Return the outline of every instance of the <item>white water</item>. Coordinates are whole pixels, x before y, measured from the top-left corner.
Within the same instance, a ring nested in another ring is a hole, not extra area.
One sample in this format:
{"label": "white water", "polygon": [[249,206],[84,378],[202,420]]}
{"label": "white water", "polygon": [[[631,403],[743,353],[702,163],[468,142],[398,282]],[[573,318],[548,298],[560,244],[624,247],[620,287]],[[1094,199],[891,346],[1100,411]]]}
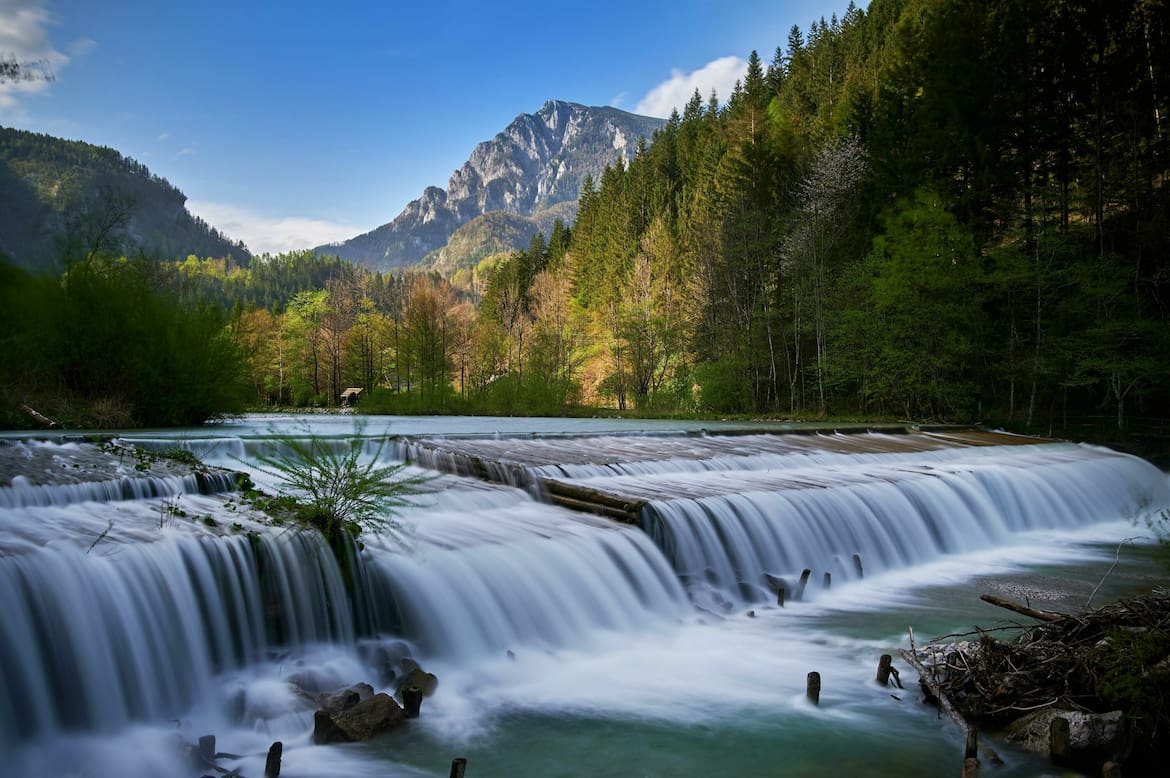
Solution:
{"label": "white water", "polygon": [[[1139,460],[1088,447],[1047,446],[883,454],[800,454],[716,463],[702,473],[678,462],[638,465],[644,475],[607,477],[608,486],[653,496],[676,488],[708,497],[655,501],[652,527],[668,554],[639,531],[543,505],[517,490],[445,478],[443,488],[403,515],[406,548],[394,537],[368,538],[360,569],[360,603],[350,611],[339,570],[314,536],[267,532],[254,541],[228,527],[257,525],[224,497],[182,495],[187,517],[167,516],[167,497],[99,502],[55,498],[49,506],[0,507],[0,752],[11,775],[193,776],[175,757],[174,736],[219,735],[219,749],[246,755],[223,763],[258,777],[268,742],[284,740],[286,775],[444,775],[451,756],[470,752],[473,776],[546,773],[548,756],[523,732],[541,732],[580,757],[557,756],[560,774],[711,774],[697,747],[709,730],[748,750],[758,746],[759,727],[794,733],[811,742],[886,725],[917,733],[902,748],[951,751],[948,739],[913,708],[892,708],[886,691],[868,686],[874,659],[903,627],[859,639],[818,624],[821,615],[838,610],[876,619],[872,596],[911,605],[917,588],[1020,570],[1028,562],[1068,563],[1094,556],[1085,539],[1115,540],[1134,534],[1133,517],[1170,505],[1166,476]],[[377,648],[400,640],[441,682],[408,734],[368,746],[314,747],[308,744],[312,708],[298,702],[286,679],[327,689],[362,680],[394,691],[378,678]],[[833,571],[833,590],[810,586],[809,602],[773,608],[759,573],[794,576],[804,567]],[[184,446],[237,468],[272,445],[250,428],[246,436],[185,437]],[[803,702],[804,673],[820,670],[825,689],[820,709]],[[797,741],[791,762],[840,769]],[[671,749],[692,761],[660,773],[657,761]],[[740,774],[778,774],[754,764],[736,748]],[[607,731],[605,745],[584,746],[580,728]],[[853,580],[852,553],[865,561],[865,580]],[[115,527],[87,552],[112,519]],[[890,725],[891,710],[907,722]]]}

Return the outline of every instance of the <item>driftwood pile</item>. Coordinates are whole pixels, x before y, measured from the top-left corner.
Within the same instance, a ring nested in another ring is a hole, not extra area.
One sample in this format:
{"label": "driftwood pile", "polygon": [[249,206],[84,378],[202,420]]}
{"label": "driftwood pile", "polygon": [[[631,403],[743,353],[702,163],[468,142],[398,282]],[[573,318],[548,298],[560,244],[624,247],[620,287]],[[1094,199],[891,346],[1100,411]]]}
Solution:
{"label": "driftwood pile", "polygon": [[1164,768],[1165,755],[1170,753],[1170,590],[1162,590],[1075,615],[1044,611],[986,595],[982,599],[1043,622],[1019,630],[1013,639],[996,639],[988,629],[946,638],[972,638],[960,643],[932,644],[918,654],[929,672],[929,685],[941,693],[967,721],[982,728],[1026,732],[1037,718],[1045,715],[1045,736],[1054,718],[1085,722],[1091,728],[1113,730],[1088,747],[1090,759],[1125,761],[1126,765]]}

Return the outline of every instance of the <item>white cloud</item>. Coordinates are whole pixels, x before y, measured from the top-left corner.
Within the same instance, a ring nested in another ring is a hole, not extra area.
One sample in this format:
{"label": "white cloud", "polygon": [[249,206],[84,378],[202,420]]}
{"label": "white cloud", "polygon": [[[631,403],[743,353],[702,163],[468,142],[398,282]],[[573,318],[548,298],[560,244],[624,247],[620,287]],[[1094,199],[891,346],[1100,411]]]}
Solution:
{"label": "white cloud", "polygon": [[629,94],[627,91],[622,91],[610,100],[609,105],[616,108],[620,108],[623,102],[625,101]]}
{"label": "white cloud", "polygon": [[698,69],[687,73],[673,68],[669,78],[651,89],[634,108],[634,112],[639,114],[667,118],[675,108],[681,112],[697,88],[705,103],[713,88],[722,103],[731,96],[735,82],[746,76],[747,62],[735,56],[727,56],[712,61]]}
{"label": "white cloud", "polygon": [[317,218],[290,216],[286,217],[273,217],[260,214],[245,207],[227,203],[218,203],[199,201],[188,201],[187,208],[231,239],[243,241],[253,253],[277,253],[303,249],[347,239],[365,231],[352,225]]}
{"label": "white cloud", "polygon": [[[51,15],[44,7],[44,0],[0,0],[0,58],[19,63],[32,65],[32,69],[55,73],[69,63],[70,58],[55,48],[49,38],[47,29],[52,23]],[[0,82],[0,110],[8,112],[18,109],[21,97],[44,90],[49,83],[43,79]]]}

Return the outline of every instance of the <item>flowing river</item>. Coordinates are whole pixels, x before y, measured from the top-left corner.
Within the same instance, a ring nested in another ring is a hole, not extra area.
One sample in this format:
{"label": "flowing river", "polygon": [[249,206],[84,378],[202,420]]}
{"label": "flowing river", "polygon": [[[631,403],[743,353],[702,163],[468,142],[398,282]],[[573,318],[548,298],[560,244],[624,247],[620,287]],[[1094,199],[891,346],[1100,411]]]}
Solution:
{"label": "flowing river", "polygon": [[[398,518],[402,534],[364,537],[351,594],[333,557],[316,535],[259,526],[225,479],[135,478],[131,462],[119,478],[59,484],[37,468],[74,466],[77,443],[7,442],[29,469],[0,484],[0,774],[16,776],[197,776],[178,756],[177,742],[215,733],[222,766],[259,778],[270,742],[284,742],[283,776],[445,776],[454,756],[467,757],[469,776],[933,776],[960,772],[962,735],[921,701],[913,673],[896,656],[907,689],[881,688],[873,681],[879,655],[931,637],[1004,624],[1012,615],[980,603],[978,593],[991,592],[1059,610],[1152,586],[1156,574],[1148,521],[1170,507],[1168,476],[1142,460],[1082,444],[908,446],[892,435],[789,436],[780,451],[763,436],[721,437],[733,424],[596,420],[372,417],[363,428],[367,449],[395,462],[410,446],[377,444],[384,436],[525,436],[552,451],[572,451],[579,434],[601,455],[609,445],[642,452],[635,458],[531,466],[524,478],[555,478],[579,487],[617,492],[644,502],[640,527],[552,506],[528,489],[444,474]],[[386,659],[404,652],[439,678],[438,688],[406,728],[365,744],[312,746],[313,713],[290,684],[327,690],[362,681],[393,693]],[[277,450],[276,435],[352,437],[352,418],[255,416],[205,428],[122,435],[151,448],[185,448],[209,464],[247,471],[266,489],[275,485],[256,460]],[[1003,747],[1004,777],[1043,774],[1046,761]],[[805,700],[805,676],[815,669],[823,678],[819,707]],[[683,450],[718,443],[731,451],[715,457]],[[784,607],[777,606],[777,584],[790,593]],[[797,600],[802,569],[814,572]]]}

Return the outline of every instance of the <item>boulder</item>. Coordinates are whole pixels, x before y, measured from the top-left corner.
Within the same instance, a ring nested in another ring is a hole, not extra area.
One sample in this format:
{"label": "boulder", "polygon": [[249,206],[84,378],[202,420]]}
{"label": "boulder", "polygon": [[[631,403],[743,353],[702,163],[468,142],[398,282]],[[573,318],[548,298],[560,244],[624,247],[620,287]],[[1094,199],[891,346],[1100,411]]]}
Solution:
{"label": "boulder", "polygon": [[1131,747],[1125,715],[1121,710],[1098,714],[1075,711],[1063,711],[1049,708],[1034,712],[1015,721],[1006,728],[1006,740],[1033,752],[1048,755],[1051,747],[1050,736],[1053,720],[1061,717],[1069,722],[1068,747],[1066,757],[1068,761],[1083,764],[1097,764],[1109,760],[1122,760],[1129,754]]}
{"label": "boulder", "polygon": [[402,690],[411,686],[415,686],[420,689],[424,698],[432,696],[437,688],[438,682],[437,677],[432,673],[425,672],[415,664],[414,667],[407,672],[398,683],[396,691],[399,696],[401,696]]}
{"label": "boulder", "polygon": [[333,692],[318,695],[316,701],[318,710],[323,710],[331,715],[337,715],[357,705],[361,699],[359,693],[352,689],[341,689]]}
{"label": "boulder", "polygon": [[346,735],[348,740],[353,742],[364,741],[402,726],[406,720],[405,712],[394,699],[385,693],[378,693],[333,718],[333,724]]}
{"label": "boulder", "polygon": [[315,707],[325,711],[334,716],[351,708],[360,702],[374,696],[375,692],[373,687],[367,683],[357,683],[325,693],[321,693],[314,698]]}

